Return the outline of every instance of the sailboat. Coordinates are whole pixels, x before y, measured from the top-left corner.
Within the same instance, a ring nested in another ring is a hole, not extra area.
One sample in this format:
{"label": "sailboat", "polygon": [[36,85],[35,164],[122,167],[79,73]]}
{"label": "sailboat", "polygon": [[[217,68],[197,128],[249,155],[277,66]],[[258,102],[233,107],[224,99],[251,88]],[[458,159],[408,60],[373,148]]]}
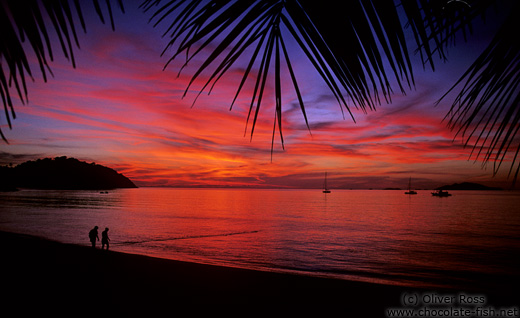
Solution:
{"label": "sailboat", "polygon": [[323,193],[330,193],[332,192],[328,189],[327,184],[327,172],[325,172],[324,187]]}
{"label": "sailboat", "polygon": [[405,192],[405,194],[414,195],[412,194],[417,194],[417,192],[413,190],[411,190],[411,178],[410,176],[409,182],[408,191]]}

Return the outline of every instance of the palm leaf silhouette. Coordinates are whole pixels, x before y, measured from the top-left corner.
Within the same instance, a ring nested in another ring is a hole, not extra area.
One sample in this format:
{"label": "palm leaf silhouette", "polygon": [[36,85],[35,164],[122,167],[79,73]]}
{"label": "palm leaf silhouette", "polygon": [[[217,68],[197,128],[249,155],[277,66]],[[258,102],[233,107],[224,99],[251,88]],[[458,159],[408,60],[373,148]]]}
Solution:
{"label": "palm leaf silhouette", "polygon": [[520,163],[515,165],[520,149],[520,142],[517,137],[520,129],[520,43],[510,34],[511,30],[517,30],[520,26],[520,22],[516,13],[519,12],[520,7],[518,3],[501,28],[497,33],[489,45],[452,88],[450,92],[461,86],[459,93],[455,99],[449,112],[446,116],[449,127],[457,131],[458,135],[465,139],[465,144],[472,147],[472,154],[477,158],[484,156],[484,164],[490,161],[494,162],[493,174],[496,174],[509,151],[514,153],[509,171],[509,175],[516,181],[520,170]]}
{"label": "palm leaf silhouette", "polygon": [[[210,74],[199,94],[214,87],[216,83],[239,59],[250,48],[249,62],[231,105],[234,104],[254,66],[257,70],[255,86],[251,100],[248,119],[252,117],[251,135],[253,135],[272,61],[274,58],[275,108],[275,126],[279,130],[283,147],[283,136],[281,132],[282,100],[282,69],[284,65],[298,99],[303,115],[308,126],[304,102],[285,42],[285,36],[291,36],[321,76],[340,105],[353,118],[348,101],[362,110],[374,109],[380,100],[381,93],[388,102],[392,91],[383,61],[390,62],[393,77],[403,92],[403,85],[410,86],[413,82],[411,67],[397,10],[392,2],[384,1],[378,7],[372,6],[370,1],[359,2],[353,1],[346,4],[348,8],[335,11],[314,1],[171,1],[160,7],[160,1],[144,1],[143,6],[146,11],[158,7],[152,18],[159,23],[174,12],[177,14],[167,30],[171,39],[167,48],[176,47],[170,61],[185,53],[186,57],[185,66],[213,44],[213,49],[194,73],[185,93],[189,90],[194,82],[206,71]],[[338,39],[338,31],[343,35]]]}
{"label": "palm leaf silhouette", "polygon": [[[142,5],[145,11],[156,9],[151,19],[158,23],[171,20],[167,33],[171,40],[163,53],[174,47],[169,63],[184,54],[185,62],[181,70],[198,56],[209,50],[208,56],[194,73],[185,93],[204,72],[208,72],[206,83],[199,89],[199,95],[206,90],[210,92],[217,82],[250,47],[254,48],[248,57],[250,61],[231,105],[235,102],[254,66],[258,69],[247,121],[252,118],[251,137],[254,130],[269,72],[273,72],[275,91],[275,108],[273,136],[278,128],[283,148],[282,120],[282,73],[280,60],[284,60],[305,121],[309,129],[304,100],[299,88],[297,76],[292,69],[290,56],[284,44],[290,35],[318,72],[342,108],[352,116],[351,106],[362,110],[373,109],[384,100],[389,103],[394,89],[390,83],[395,82],[401,93],[414,85],[413,71],[405,39],[404,28],[409,27],[413,33],[416,46],[424,64],[435,70],[435,57],[445,62],[447,49],[456,43],[456,35],[461,33],[464,41],[472,30],[471,23],[475,18],[484,15],[493,2],[489,1],[455,1],[402,0],[397,6],[391,1],[358,0],[334,5],[310,0],[262,1],[157,1],[147,0]],[[463,80],[467,81],[450,111],[449,127],[465,133],[479,115],[480,136],[475,140],[475,147],[480,144],[480,150],[489,149],[483,161],[494,160],[498,168],[513,143],[517,146],[513,166],[520,146],[514,138],[518,131],[517,82],[517,61],[518,47],[505,32],[499,32],[497,41],[509,47],[492,49],[496,44],[491,45],[450,91],[454,90]],[[492,103],[495,110],[482,114],[483,105],[488,105],[493,94],[499,94]],[[493,56],[497,65],[483,71],[483,67]],[[501,116],[503,122],[496,129],[494,115]],[[406,16],[407,25],[403,26],[400,21],[400,12]],[[480,138],[485,134],[489,137],[492,132],[497,132],[493,139]],[[275,63],[274,71],[268,69],[273,58]],[[481,89],[488,86],[491,91],[481,94]],[[512,16],[520,10],[517,6],[512,11]],[[482,118],[486,118],[486,124],[481,126]],[[175,15],[175,19],[167,19],[171,15]],[[514,26],[504,26],[512,30]],[[504,107],[509,110],[501,112]]]}
{"label": "palm leaf silhouette", "polygon": [[[29,0],[20,1],[14,0],[0,0],[0,29],[2,33],[2,38],[0,42],[0,94],[5,112],[5,117],[9,127],[12,128],[11,118],[16,118],[10,93],[10,87],[14,84],[15,89],[22,103],[26,103],[28,99],[26,84],[26,75],[34,80],[33,74],[28,62],[26,50],[23,46],[23,42],[29,41],[32,52],[37,59],[42,77],[46,82],[49,73],[52,77],[52,72],[48,62],[54,60],[54,53],[50,41],[49,33],[54,32],[59,40],[60,46],[63,54],[75,68],[74,47],[79,47],[75,22],[79,21],[84,32],[86,32],[86,27],[79,0],[74,0],[72,7],[68,0],[45,1]],[[102,7],[97,0],[93,0],[92,3],[101,21],[105,23]],[[113,29],[114,25],[110,0],[106,0],[105,6]],[[123,1],[118,0],[119,7],[124,13]],[[5,142],[8,141],[0,128],[0,135]]]}

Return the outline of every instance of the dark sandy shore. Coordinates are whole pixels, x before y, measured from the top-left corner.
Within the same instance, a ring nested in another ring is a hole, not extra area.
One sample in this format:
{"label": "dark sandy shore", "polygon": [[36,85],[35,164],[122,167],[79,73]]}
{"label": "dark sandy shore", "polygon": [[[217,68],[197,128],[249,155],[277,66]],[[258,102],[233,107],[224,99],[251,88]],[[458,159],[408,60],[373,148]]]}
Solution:
{"label": "dark sandy shore", "polygon": [[[220,315],[242,317],[264,316],[269,317],[295,317],[299,315],[323,317],[385,317],[385,307],[401,307],[401,293],[421,293],[430,292],[418,289],[304,276],[247,270],[174,261],[111,251],[93,250],[89,247],[64,244],[24,235],[0,232],[2,273],[2,299],[1,313],[14,312],[18,316],[28,317],[45,315],[76,317],[82,316],[103,317],[109,316],[118,317],[191,317]],[[487,301],[510,301],[507,290],[504,294]],[[448,292],[436,290],[432,293],[444,294]]]}

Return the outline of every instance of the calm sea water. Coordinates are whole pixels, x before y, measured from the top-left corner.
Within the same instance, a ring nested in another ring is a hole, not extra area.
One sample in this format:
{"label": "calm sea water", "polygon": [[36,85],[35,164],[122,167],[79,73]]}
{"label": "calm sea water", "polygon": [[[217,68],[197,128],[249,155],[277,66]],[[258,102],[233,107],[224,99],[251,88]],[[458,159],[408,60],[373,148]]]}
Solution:
{"label": "calm sea water", "polygon": [[115,190],[105,194],[94,191],[56,191],[24,190],[12,193],[0,193],[0,230],[35,235],[63,242],[88,245],[88,232],[95,225],[110,228],[111,249],[171,259],[274,271],[286,271],[304,274],[404,285],[423,286],[478,287],[502,288],[500,284],[519,281],[520,257],[520,192],[453,191],[453,196],[446,198],[432,197],[429,191],[419,191],[418,195],[408,196],[402,191],[335,190],[330,194],[324,194],[319,190],[186,189],[152,188]]}

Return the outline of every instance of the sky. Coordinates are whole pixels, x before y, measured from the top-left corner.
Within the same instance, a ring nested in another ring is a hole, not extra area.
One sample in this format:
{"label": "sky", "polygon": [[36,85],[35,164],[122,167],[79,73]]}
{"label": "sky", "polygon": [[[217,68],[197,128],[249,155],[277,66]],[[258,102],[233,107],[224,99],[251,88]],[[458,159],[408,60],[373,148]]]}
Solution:
{"label": "sky", "polygon": [[431,189],[446,184],[465,182],[474,182],[507,188],[512,185],[512,179],[507,177],[508,165],[494,177],[492,163],[483,168],[482,162],[470,157],[470,152],[442,120],[450,107],[450,98],[436,106],[435,102],[453,85],[487,44],[496,25],[491,22],[476,26],[469,43],[450,49],[447,63],[437,62],[437,70],[423,69],[418,56],[412,56],[416,86],[405,94],[395,93],[390,104],[384,102],[374,111],[352,110],[356,123],[347,114],[344,119],[339,106],[325,84],[310,67],[303,54],[294,53],[293,61],[307,108],[310,133],[289,84],[283,96],[283,123],[284,149],[282,149],[279,136],[275,136],[273,154],[271,148],[274,113],[272,97],[263,104],[252,138],[250,124],[246,126],[250,98],[247,93],[254,85],[250,81],[231,111],[230,105],[246,64],[233,68],[216,86],[210,95],[202,94],[192,108],[197,91],[197,84],[182,98],[194,68],[190,66],[178,76],[180,62],[176,61],[163,70],[170,53],[160,57],[169,39],[162,37],[163,26],[155,27],[147,21],[151,14],[144,14],[137,7],[140,1],[125,1],[125,14],[114,9],[115,31],[109,26],[101,24],[92,9],[84,8],[87,24],[87,33],[79,32],[80,49],[75,50],[76,69],[59,53],[50,65],[54,75],[45,83],[39,74],[35,57],[31,61],[36,80],[28,82],[28,105],[15,100],[16,118],[10,131],[3,116],[0,125],[10,144],[0,143],[0,164],[16,164],[37,158],[67,156],[108,166],[130,178],[137,186],[321,188],[326,171],[330,188],[407,188],[410,177],[414,187]]}

